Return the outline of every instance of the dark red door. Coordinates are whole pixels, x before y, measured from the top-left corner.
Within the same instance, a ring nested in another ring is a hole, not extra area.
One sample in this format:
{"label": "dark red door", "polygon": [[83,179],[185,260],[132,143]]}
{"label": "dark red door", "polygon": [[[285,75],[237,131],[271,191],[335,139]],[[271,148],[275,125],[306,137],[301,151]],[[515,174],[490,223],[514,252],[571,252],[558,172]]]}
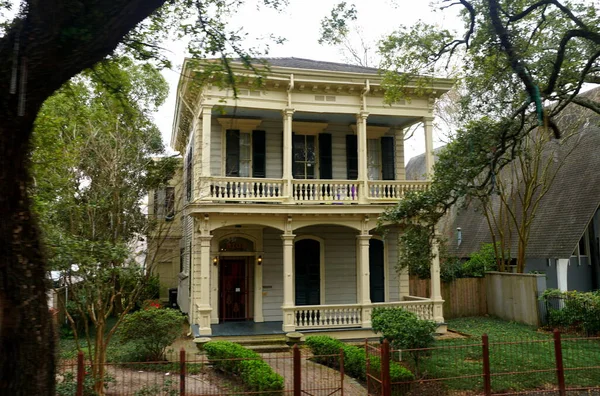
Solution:
{"label": "dark red door", "polygon": [[220,292],[221,296],[220,303],[220,317],[222,321],[233,320],[246,320],[248,308],[248,289],[247,266],[246,259],[222,259],[220,263]]}

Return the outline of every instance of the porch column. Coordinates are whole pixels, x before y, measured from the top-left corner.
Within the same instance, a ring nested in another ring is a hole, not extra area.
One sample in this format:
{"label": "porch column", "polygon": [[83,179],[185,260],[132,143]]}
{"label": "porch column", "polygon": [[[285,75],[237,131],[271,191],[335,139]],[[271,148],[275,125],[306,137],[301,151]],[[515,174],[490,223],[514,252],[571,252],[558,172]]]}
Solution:
{"label": "porch column", "polygon": [[263,311],[263,291],[262,287],[263,283],[262,256],[262,252],[258,252],[254,258],[254,322],[264,322]]}
{"label": "porch column", "polygon": [[368,183],[367,182],[368,175],[367,166],[367,119],[370,113],[363,111],[357,114],[357,138],[358,160],[358,180],[360,185],[358,195],[359,203],[366,203],[368,195],[367,190]]}
{"label": "porch column", "polygon": [[372,236],[368,234],[361,234],[357,236],[357,241],[359,246],[358,253],[358,282],[359,288],[358,293],[359,299],[358,303],[362,305],[362,320],[361,327],[366,328],[371,328],[371,313],[372,309],[370,295],[370,280],[369,257],[369,242]]}
{"label": "porch column", "polygon": [[287,196],[290,202],[292,198],[291,180],[292,178],[292,122],[294,109],[290,108],[287,108],[282,111],[283,117],[283,168],[283,172],[282,176],[285,182],[285,187],[284,196]]}
{"label": "porch column", "polygon": [[197,238],[196,244],[199,247],[197,256],[199,260],[195,260],[194,279],[193,277],[194,287],[193,307],[196,311],[195,322],[199,325],[200,335],[211,335],[211,314],[212,310],[210,302],[210,294],[211,256],[211,243],[212,235],[203,231]]}
{"label": "porch column", "polygon": [[427,180],[431,180],[433,173],[434,158],[433,141],[433,117],[424,117],[423,120],[424,125],[425,143],[425,152],[426,174]]}
{"label": "porch column", "polygon": [[441,294],[440,270],[439,251],[439,235],[436,230],[432,245],[432,260],[430,274],[431,272],[431,293],[430,298],[433,302],[433,316],[431,319],[438,324],[444,323],[443,310],[443,305],[444,301]]}
{"label": "porch column", "polygon": [[200,151],[195,152],[194,155],[196,156],[200,155],[201,161],[199,191],[195,198],[204,198],[209,196],[210,181],[209,179],[211,175],[210,163],[211,159],[211,150],[212,108],[211,106],[202,106],[202,129]]}
{"label": "porch column", "polygon": [[282,234],[283,246],[283,304],[282,308],[283,314],[283,332],[290,332],[295,330],[294,317],[293,309],[295,305],[293,293],[294,283],[293,258],[294,239],[296,235],[289,233]]}
{"label": "porch column", "polygon": [[563,292],[568,291],[568,267],[571,259],[556,259],[557,283],[557,288]]}

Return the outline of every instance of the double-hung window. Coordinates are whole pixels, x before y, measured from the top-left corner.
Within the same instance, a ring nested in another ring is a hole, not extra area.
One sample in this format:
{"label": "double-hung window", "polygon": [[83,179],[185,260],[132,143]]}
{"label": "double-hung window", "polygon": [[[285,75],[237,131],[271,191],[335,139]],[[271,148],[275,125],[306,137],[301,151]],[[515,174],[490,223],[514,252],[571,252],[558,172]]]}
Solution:
{"label": "double-hung window", "polygon": [[[367,139],[367,178],[370,180],[395,180],[395,155],[394,138],[390,136],[383,136],[379,138],[371,138]],[[356,180],[358,175],[358,160],[357,135],[346,135],[347,180]]]}
{"label": "double-hung window", "polygon": [[296,179],[316,179],[316,168],[317,164],[316,159],[317,157],[316,152],[315,135],[301,135],[293,134],[293,177]]}
{"label": "double-hung window", "polygon": [[266,174],[265,147],[266,142],[265,137],[265,131],[240,132],[239,130],[227,129],[226,134],[225,173],[226,176],[237,177],[259,177],[264,178]]}

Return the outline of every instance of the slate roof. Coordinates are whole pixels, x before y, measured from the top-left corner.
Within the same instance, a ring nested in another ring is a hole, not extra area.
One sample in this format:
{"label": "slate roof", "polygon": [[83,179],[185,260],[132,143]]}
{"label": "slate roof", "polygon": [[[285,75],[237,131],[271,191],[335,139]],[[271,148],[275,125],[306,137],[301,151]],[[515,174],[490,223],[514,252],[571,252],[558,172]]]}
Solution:
{"label": "slate roof", "polygon": [[[570,151],[547,194],[542,198],[531,227],[530,237],[526,253],[526,258],[569,258],[600,204],[600,116],[588,110],[582,110],[578,106],[572,105],[564,113],[559,125],[563,131],[563,136],[573,133],[571,137],[565,140],[557,151],[560,158]],[[477,203],[463,203],[454,206],[439,224],[440,231],[448,240],[449,253],[461,257],[467,257],[480,248],[481,243],[491,243],[490,232],[482,212]],[[424,173],[424,159],[414,158],[413,168],[410,172],[418,175]],[[582,94],[600,102],[600,87]],[[517,247],[516,232],[513,232],[511,251],[516,255]],[[457,246],[456,227],[462,229],[462,244]],[[409,166],[413,158],[407,166],[407,176],[409,173]],[[494,207],[498,207],[497,200]]]}
{"label": "slate roof", "polygon": [[302,69],[317,70],[342,72],[378,74],[380,69],[348,64],[313,60],[309,59],[290,57],[276,57],[270,58],[260,58],[260,60],[266,60],[271,66]]}

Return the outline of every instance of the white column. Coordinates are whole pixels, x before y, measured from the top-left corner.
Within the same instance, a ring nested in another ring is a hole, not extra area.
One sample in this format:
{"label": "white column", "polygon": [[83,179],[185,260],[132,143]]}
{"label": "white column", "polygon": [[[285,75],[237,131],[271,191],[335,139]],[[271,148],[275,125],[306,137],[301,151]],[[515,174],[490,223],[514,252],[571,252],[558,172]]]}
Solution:
{"label": "white column", "polygon": [[286,190],[283,195],[287,195],[289,200],[291,200],[292,192],[291,188],[292,170],[292,122],[294,109],[290,108],[287,108],[282,111],[283,115],[283,156],[282,154],[283,161],[283,174],[282,176],[285,182]]}
{"label": "white column", "polygon": [[568,290],[568,267],[571,259],[566,259],[557,259],[556,261],[557,281],[557,285],[558,289],[564,292]]}
{"label": "white column", "polygon": [[258,262],[259,256],[262,260],[262,253],[259,252],[255,255],[254,260],[254,322],[264,322],[263,309],[263,291],[262,287],[263,281],[263,276],[262,263]]}
{"label": "white column", "polygon": [[290,233],[286,233],[282,235],[283,245],[283,304],[282,308],[284,317],[283,324],[283,332],[289,332],[295,330],[293,309],[295,304],[293,292],[294,288],[294,276],[293,265],[294,241],[295,235]]}
{"label": "white column", "polygon": [[211,293],[210,284],[210,279],[212,262],[211,257],[211,243],[212,235],[203,233],[196,237],[198,238],[196,244],[199,248],[198,257],[200,266],[196,261],[196,267],[199,267],[199,271],[194,271],[199,274],[199,277],[194,279],[195,284],[194,291],[194,307],[196,310],[195,320],[200,328],[200,335],[211,335],[211,313],[212,309],[210,303],[210,297]]}
{"label": "white column", "polygon": [[357,114],[357,137],[358,159],[358,180],[360,185],[358,199],[359,197],[359,203],[367,203],[367,181],[368,177],[367,164],[367,120],[369,113],[362,111]]}
{"label": "white column", "polygon": [[430,298],[433,302],[433,321],[439,324],[444,323],[443,310],[443,304],[444,300],[442,299],[441,290],[440,272],[439,249],[439,235],[436,231],[432,244],[432,261],[430,270],[431,276],[431,290]]}
{"label": "white column", "polygon": [[369,242],[372,235],[366,234],[357,235],[358,249],[358,277],[359,293],[358,293],[360,300],[357,302],[362,305],[362,322],[361,327],[371,327],[371,314],[370,283],[369,254]]}
{"label": "white column", "polygon": [[208,106],[203,106],[201,109],[201,133],[196,134],[196,137],[194,157],[199,161],[199,166],[195,168],[200,171],[193,176],[196,178],[196,184],[195,199],[201,199],[207,197],[209,193],[211,170],[210,171],[211,157],[211,149],[212,107]]}
{"label": "white column", "polygon": [[433,174],[434,157],[433,144],[433,117],[424,117],[423,120],[424,125],[425,145],[425,155],[426,169],[427,179],[431,179]]}

